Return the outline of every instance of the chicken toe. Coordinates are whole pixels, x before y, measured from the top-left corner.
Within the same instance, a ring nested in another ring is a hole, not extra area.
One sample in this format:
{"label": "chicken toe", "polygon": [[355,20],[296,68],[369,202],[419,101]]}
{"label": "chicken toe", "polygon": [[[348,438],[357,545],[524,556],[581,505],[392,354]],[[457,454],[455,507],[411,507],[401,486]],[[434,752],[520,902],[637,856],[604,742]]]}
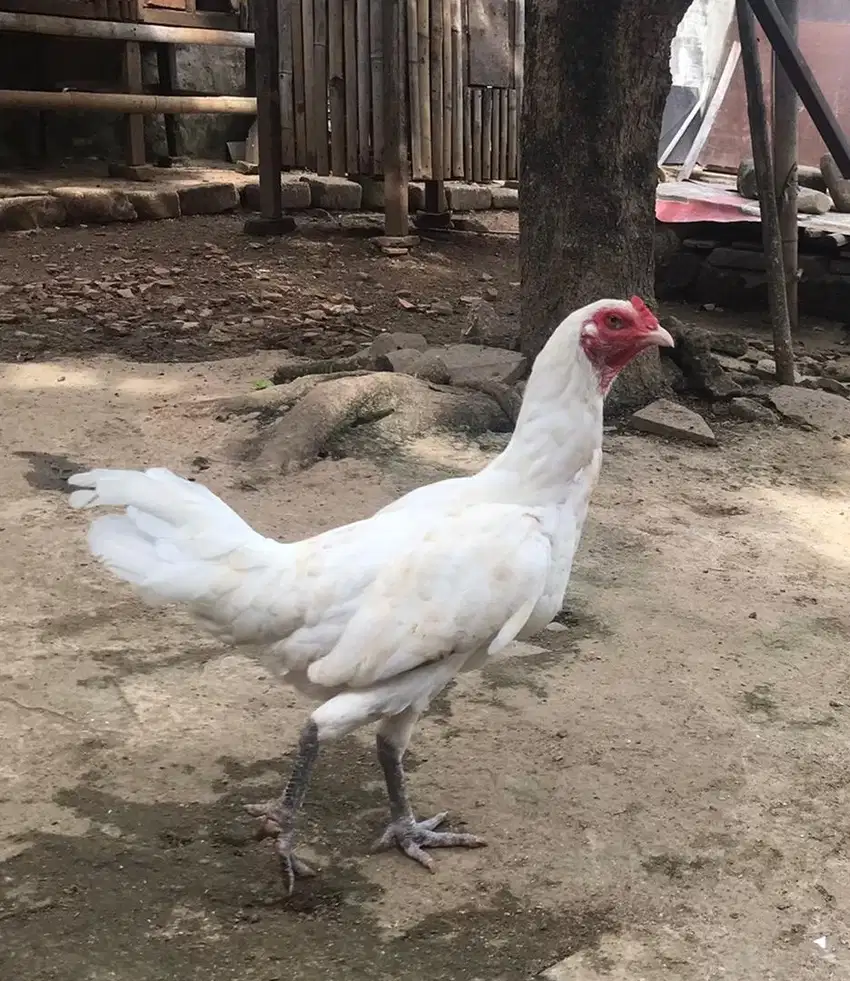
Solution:
{"label": "chicken toe", "polygon": [[436,830],[447,818],[449,812],[443,812],[431,818],[419,821],[406,817],[392,821],[374,847],[373,851],[381,851],[396,846],[409,857],[429,870],[433,870],[433,860],[424,849],[431,848],[448,848],[453,847],[474,848],[486,846],[485,840],[475,835],[466,833],[442,832]]}

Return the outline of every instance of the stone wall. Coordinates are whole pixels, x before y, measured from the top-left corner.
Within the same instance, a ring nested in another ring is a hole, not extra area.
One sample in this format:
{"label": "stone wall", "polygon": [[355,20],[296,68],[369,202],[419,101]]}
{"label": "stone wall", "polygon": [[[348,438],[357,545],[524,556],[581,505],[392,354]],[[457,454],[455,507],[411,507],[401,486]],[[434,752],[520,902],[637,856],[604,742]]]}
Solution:
{"label": "stone wall", "polygon": [[[656,233],[656,291],[659,298],[715,305],[726,309],[749,310],[764,310],[768,308],[767,280],[759,226],[755,223],[703,224],[658,226]],[[818,238],[801,236],[799,263],[801,273],[799,285],[800,312],[833,320],[850,322],[850,236],[825,235]]]}

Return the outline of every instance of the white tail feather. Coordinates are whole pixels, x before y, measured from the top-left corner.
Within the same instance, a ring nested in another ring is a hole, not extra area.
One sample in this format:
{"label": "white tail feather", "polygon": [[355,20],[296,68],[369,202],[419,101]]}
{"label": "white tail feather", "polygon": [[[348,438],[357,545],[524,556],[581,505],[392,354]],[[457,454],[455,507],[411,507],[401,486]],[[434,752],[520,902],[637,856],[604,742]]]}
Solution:
{"label": "white tail feather", "polygon": [[257,601],[280,584],[287,565],[284,553],[288,547],[259,535],[225,503],[203,485],[180,478],[166,469],[151,469],[144,472],[123,470],[95,470],[70,477],[68,483],[77,489],[69,496],[72,508],[103,506],[124,507],[125,514],[101,516],[92,522],[87,539],[92,553],[117,577],[133,585],[145,600],[152,603],[184,602],[211,627],[216,623],[237,638],[248,640],[264,632]]}

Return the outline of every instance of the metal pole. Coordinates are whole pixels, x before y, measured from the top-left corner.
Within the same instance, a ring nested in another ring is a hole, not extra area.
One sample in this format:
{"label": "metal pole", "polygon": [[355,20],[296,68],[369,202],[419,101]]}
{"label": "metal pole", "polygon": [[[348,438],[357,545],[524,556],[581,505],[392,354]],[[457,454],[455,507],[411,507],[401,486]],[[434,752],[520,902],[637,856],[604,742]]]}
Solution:
{"label": "metal pole", "polygon": [[[799,100],[795,89],[774,50],[772,59],[773,77],[773,155],[776,195],[778,206],[789,317],[792,333],[798,328],[798,245],[797,190],[798,118]],[[777,0],[777,5],[795,42],[798,34],[798,0]]]}
{"label": "metal pole", "polygon": [[736,0],[736,6],[747,97],[748,114],[755,168],[759,191],[763,244],[768,276],[768,293],[774,340],[774,355],[777,379],[784,384],[794,385],[794,366],[780,231],[776,202],[774,177],[762,76],[758,53],[754,16],[747,0]]}

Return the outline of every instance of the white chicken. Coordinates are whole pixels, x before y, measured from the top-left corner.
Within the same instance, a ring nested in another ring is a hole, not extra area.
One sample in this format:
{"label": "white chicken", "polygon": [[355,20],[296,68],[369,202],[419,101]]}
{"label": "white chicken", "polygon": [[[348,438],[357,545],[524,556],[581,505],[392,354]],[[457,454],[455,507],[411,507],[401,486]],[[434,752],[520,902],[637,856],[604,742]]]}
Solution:
{"label": "white chicken", "polygon": [[279,800],[247,808],[261,819],[260,836],[273,837],[286,893],[291,894],[296,877],[315,873],[292,852],[295,824],[321,744],[343,736],[372,721],[378,721],[377,753],[388,791],[391,820],[377,847],[396,847],[430,870],[428,848],[484,845],[478,836],[437,830],[447,814],[417,821],[407,794],[402,760],[417,719],[456,674],[478,668],[510,642],[540,631],[561,608],[592,491],[601,467],[603,398],[618,372],[644,348],[674,343],[639,297],[629,301],[601,300],[572,314],[559,325],[533,366],[513,436],[505,450],[479,473],[418,488],[372,516],[299,542],[285,544],[260,535],[208,489],[163,470],[95,470],[70,477],[72,507],[118,506],[125,512],[94,519],[87,536],[92,554],[150,602],[183,603],[205,627],[237,644],[251,645],[257,657],[283,680],[320,703],[302,730],[293,771]]}

